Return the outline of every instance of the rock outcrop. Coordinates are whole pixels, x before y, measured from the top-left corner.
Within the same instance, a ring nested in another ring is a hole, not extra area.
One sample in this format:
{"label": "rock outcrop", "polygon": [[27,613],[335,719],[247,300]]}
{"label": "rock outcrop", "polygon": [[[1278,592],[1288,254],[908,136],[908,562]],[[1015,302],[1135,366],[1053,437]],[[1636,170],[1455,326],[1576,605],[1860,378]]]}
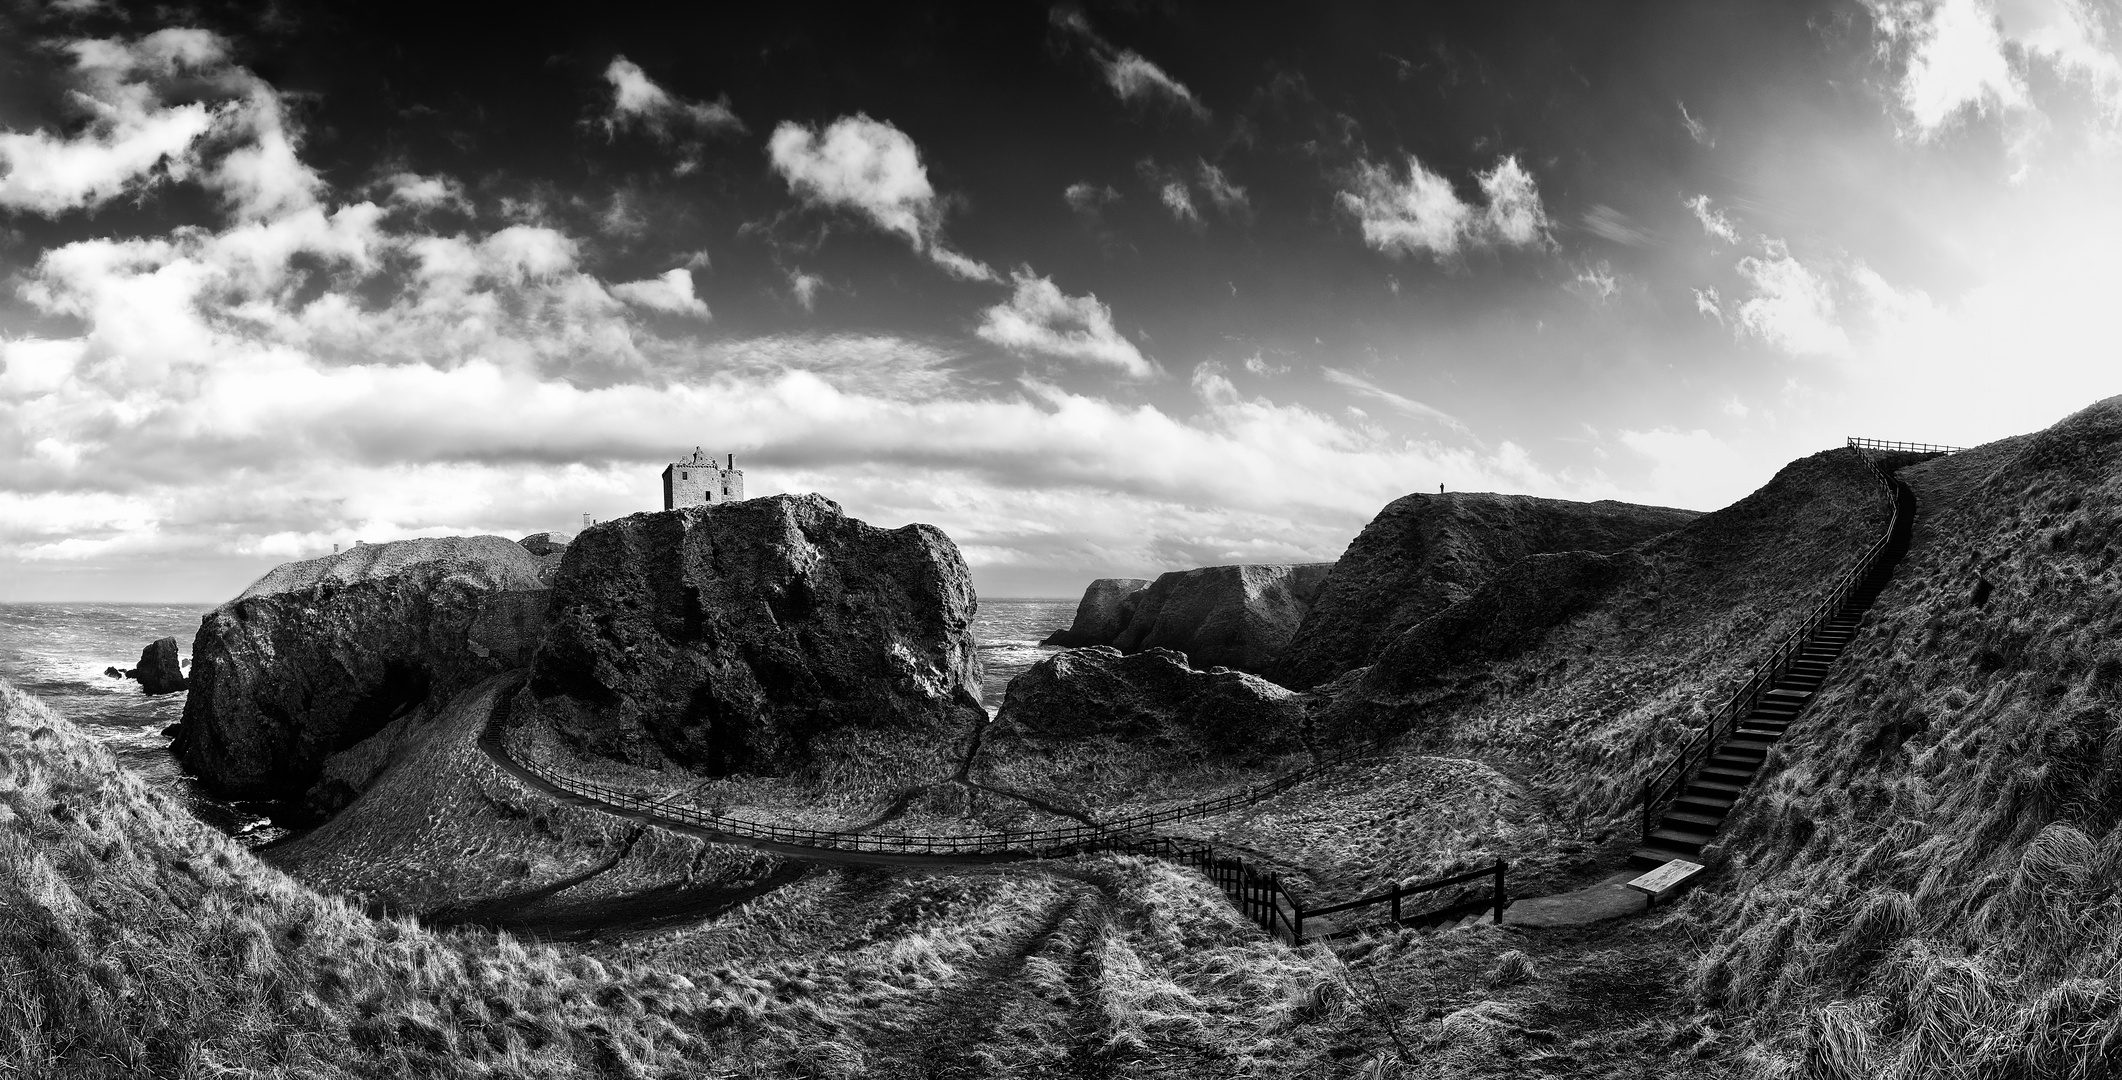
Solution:
{"label": "rock outcrop", "polygon": [[1258,677],[1226,669],[1203,671],[1192,668],[1180,652],[1159,648],[1129,655],[1107,646],[1071,650],[1040,661],[1010,683],[989,739],[999,745],[1013,739],[1064,740],[1106,735],[1127,740],[1152,740],[1217,755],[1255,755],[1297,749],[1303,737],[1304,710],[1297,695]]}
{"label": "rock outcrop", "polygon": [[1377,653],[1411,626],[1467,597],[1501,570],[1531,555],[1568,551],[1612,554],[1683,526],[1700,515],[1693,511],[1603,501],[1587,503],[1488,493],[1410,494],[1391,503],[1353,540],[1324,583],[1288,647],[1268,674],[1287,687],[1306,689],[1373,662]]}
{"label": "rock outcrop", "polygon": [[1112,644],[1130,622],[1141,593],[1153,583],[1150,579],[1130,578],[1095,579],[1085,591],[1070,628],[1055,631],[1040,644],[1073,648]]}
{"label": "rock outcrop", "polygon": [[517,715],[545,723],[582,751],[656,767],[673,765],[717,775],[740,771],[778,774],[806,763],[815,742],[836,731],[859,728],[898,733],[943,755],[956,753],[986,719],[975,695],[980,673],[970,626],[976,601],[967,568],[949,537],[929,525],[883,530],[849,518],[828,498],[779,496],[631,516],[590,527],[570,543],[556,581],[551,621]]}
{"label": "rock outcrop", "polygon": [[549,531],[531,534],[522,538],[517,542],[534,555],[542,557],[562,554],[572,539],[572,534]]}
{"label": "rock outcrop", "polygon": [[[549,590],[539,576],[546,562],[505,537],[479,536],[411,540],[354,547],[330,556],[280,566],[204,618],[193,647],[192,688],[174,749],[186,767],[227,796],[284,799],[299,798],[317,779],[327,760],[396,722],[437,707],[481,679],[528,661],[543,622]],[[326,808],[353,795],[345,790],[323,800]]]}
{"label": "rock outcrop", "polygon": [[145,695],[158,695],[187,690],[188,682],[180,664],[177,644],[174,637],[165,637],[155,641],[144,648],[137,666],[125,673],[140,684]]}
{"label": "rock outcrop", "polygon": [[1258,674],[1267,672],[1288,645],[1334,563],[1285,565],[1237,565],[1200,568],[1163,574],[1136,598],[1130,620],[1110,644],[1125,653],[1165,647],[1183,653],[1196,668],[1224,666]]}

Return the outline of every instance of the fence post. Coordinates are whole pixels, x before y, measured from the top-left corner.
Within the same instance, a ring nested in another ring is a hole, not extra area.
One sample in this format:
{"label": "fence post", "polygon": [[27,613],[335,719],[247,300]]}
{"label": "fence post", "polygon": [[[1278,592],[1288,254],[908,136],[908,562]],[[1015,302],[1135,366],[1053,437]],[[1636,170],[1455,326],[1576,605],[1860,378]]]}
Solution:
{"label": "fence post", "polygon": [[1390,900],[1390,921],[1396,925],[1400,922],[1402,915],[1401,911],[1402,883],[1396,881]]}
{"label": "fence post", "polygon": [[1494,869],[1493,899],[1494,905],[1494,923],[1502,924],[1507,901],[1507,895],[1505,887],[1505,875],[1509,864],[1506,860],[1499,859]]}

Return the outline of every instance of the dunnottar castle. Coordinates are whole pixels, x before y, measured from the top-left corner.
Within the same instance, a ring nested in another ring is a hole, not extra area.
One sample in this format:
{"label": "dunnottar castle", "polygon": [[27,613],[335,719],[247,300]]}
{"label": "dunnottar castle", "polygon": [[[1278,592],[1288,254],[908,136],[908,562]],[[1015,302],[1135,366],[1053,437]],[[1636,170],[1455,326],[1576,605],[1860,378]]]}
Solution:
{"label": "dunnottar castle", "polygon": [[745,499],[743,473],[734,467],[734,454],[727,455],[725,460],[719,462],[715,455],[703,455],[698,448],[690,458],[669,464],[662,473],[663,506],[666,510]]}

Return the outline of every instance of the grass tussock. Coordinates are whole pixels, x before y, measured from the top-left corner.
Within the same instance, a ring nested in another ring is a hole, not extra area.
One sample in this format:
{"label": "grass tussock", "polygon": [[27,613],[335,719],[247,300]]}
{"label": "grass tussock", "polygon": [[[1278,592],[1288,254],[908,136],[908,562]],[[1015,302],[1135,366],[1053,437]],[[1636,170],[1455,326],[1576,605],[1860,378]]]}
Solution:
{"label": "grass tussock", "polygon": [[1337,1075],[1389,1078],[1577,1076],[1724,1077],[1738,1074],[1744,1047],[1718,1017],[1691,1008],[1682,976],[1693,948],[1664,920],[1549,930],[1480,924],[1438,934],[1396,931],[1361,938],[1338,947],[1349,1006],[1326,1024]]}
{"label": "grass tussock", "polygon": [[[953,872],[851,868],[813,872],[710,921],[573,947],[545,945],[473,928],[437,932],[407,918],[374,918],[347,901],[317,893],[188,817],[175,803],[118,769],[106,751],[18,690],[0,689],[0,972],[0,1073],[65,1079],[108,1076],[493,1077],[1303,1075],[1323,1058],[1317,1031],[1340,1014],[1331,958],[1267,941],[1200,876],[1157,862],[1120,858]],[[643,864],[676,864],[683,849],[646,835],[631,841]]]}
{"label": "grass tussock", "polygon": [[1684,907],[1713,936],[1688,985],[1697,1002],[1745,1025],[1759,1044],[1762,1075],[2095,1077],[2111,1075],[2122,1048],[2122,829],[2122,568],[2122,398],[2100,403],[2046,431],[1903,470],[1921,502],[1914,547],[1809,715],[1776,750],[1767,779],[1722,840],[1731,868],[1723,887],[1695,895]]}

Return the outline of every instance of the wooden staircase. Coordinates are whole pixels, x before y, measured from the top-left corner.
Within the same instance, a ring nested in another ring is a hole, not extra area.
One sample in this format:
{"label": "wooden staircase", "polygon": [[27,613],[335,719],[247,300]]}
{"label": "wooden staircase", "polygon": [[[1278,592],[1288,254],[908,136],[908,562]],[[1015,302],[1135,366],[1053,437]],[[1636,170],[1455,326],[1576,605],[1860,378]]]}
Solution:
{"label": "wooden staircase", "polygon": [[1674,859],[1699,861],[1702,849],[1712,841],[1728,814],[1764,764],[1768,752],[1807,706],[1889,579],[1892,563],[1879,565],[1807,639],[1795,657],[1701,765],[1629,860],[1631,865],[1650,869]]}

